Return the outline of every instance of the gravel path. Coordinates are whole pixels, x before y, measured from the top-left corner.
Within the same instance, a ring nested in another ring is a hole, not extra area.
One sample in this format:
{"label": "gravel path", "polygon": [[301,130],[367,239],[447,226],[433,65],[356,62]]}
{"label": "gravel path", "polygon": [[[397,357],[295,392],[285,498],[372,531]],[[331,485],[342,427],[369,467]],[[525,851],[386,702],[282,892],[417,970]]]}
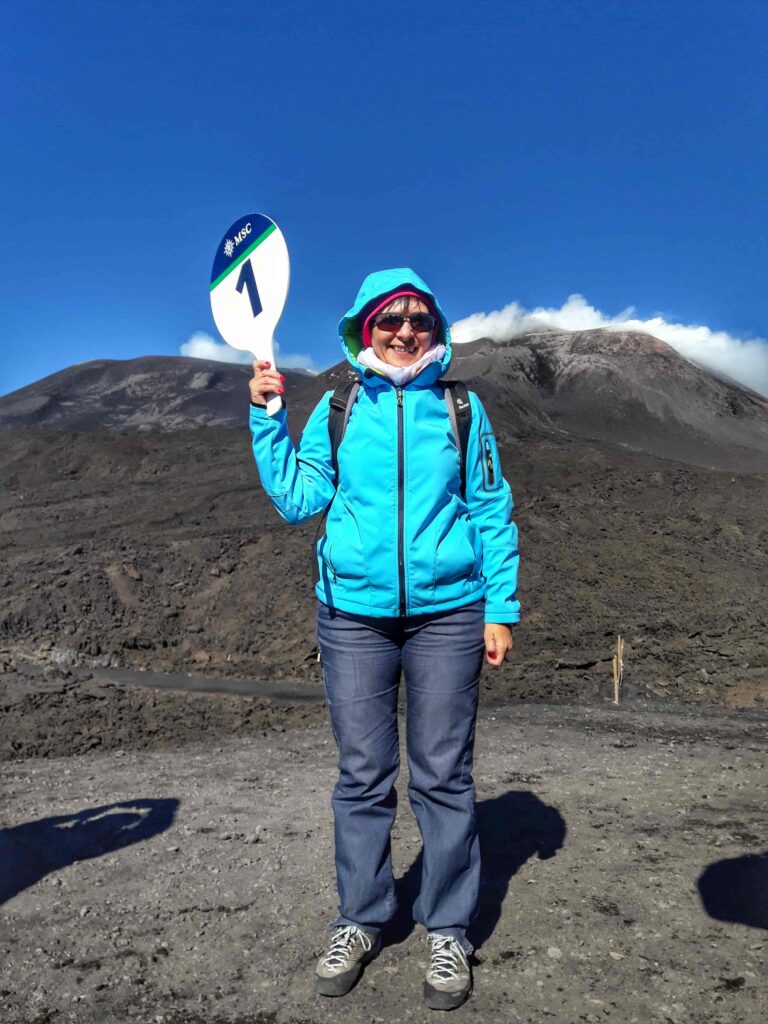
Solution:
{"label": "gravel path", "polygon": [[[335,777],[335,753],[326,725],[311,723],[303,728],[159,750],[95,751],[82,756],[14,761],[2,765],[2,893],[0,908],[0,1021],[28,1024],[123,1024],[127,1019],[156,1024],[270,1024],[425,1020],[435,1016],[420,1004],[425,939],[408,914],[419,872],[419,836],[403,790],[393,846],[402,906],[380,955],[348,998],[326,1002],[312,993],[312,966],[335,906],[329,793]],[[603,706],[589,708],[518,704],[480,714],[476,776],[484,856],[483,904],[473,932],[478,957],[475,994],[454,1020],[659,1023],[666,1024],[761,1024],[766,1018],[765,965],[768,892],[765,822],[766,723],[752,714]]]}

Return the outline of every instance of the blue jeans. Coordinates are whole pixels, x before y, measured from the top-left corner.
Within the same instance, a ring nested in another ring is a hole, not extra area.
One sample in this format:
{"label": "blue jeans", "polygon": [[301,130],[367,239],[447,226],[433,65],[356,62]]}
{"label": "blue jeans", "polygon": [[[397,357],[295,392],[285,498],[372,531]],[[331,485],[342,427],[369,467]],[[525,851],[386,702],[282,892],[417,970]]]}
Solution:
{"label": "blue jeans", "polygon": [[395,783],[399,769],[397,702],[401,669],[405,675],[407,707],[408,794],[423,840],[423,866],[420,892],[413,909],[414,918],[429,931],[454,936],[468,953],[473,952],[464,932],[477,912],[480,866],[472,766],[479,679],[484,651],[484,604],[482,600],[455,610],[400,618],[382,618],[346,613],[319,603],[317,629],[330,722],[339,752],[339,777],[332,796],[340,916],[331,927],[350,923],[376,933],[397,908],[391,862],[390,832],[396,815],[397,797]]}

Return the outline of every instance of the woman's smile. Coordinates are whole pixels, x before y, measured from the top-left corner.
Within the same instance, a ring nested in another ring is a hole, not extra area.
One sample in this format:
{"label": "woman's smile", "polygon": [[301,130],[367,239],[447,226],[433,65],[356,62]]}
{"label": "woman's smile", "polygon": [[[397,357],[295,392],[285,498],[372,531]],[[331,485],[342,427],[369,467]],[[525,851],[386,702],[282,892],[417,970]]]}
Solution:
{"label": "woman's smile", "polygon": [[406,354],[407,355],[414,355],[419,347],[413,344],[407,345],[398,342],[394,342],[389,345],[390,352],[400,355]]}

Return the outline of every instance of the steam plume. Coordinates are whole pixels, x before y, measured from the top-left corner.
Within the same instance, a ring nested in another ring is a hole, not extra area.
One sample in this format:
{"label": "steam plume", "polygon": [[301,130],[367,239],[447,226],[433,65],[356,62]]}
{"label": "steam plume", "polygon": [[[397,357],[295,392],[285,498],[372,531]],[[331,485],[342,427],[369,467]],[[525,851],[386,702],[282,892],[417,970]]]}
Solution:
{"label": "steam plume", "polygon": [[659,315],[645,320],[634,317],[635,307],[629,307],[614,316],[607,315],[589,304],[582,295],[572,294],[560,308],[537,308],[529,311],[514,301],[499,311],[473,314],[453,324],[451,330],[453,341],[459,345],[485,336],[500,342],[531,331],[546,329],[585,330],[597,328],[642,331],[665,341],[685,357],[719,374],[723,374],[768,397],[768,341],[762,338],[740,339],[724,331],[717,331],[703,325],[687,325],[670,322]]}

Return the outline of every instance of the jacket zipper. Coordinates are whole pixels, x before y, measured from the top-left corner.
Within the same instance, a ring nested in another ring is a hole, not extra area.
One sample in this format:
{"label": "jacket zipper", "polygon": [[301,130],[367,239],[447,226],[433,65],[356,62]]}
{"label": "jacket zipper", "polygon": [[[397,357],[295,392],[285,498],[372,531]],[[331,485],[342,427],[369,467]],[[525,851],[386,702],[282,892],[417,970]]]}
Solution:
{"label": "jacket zipper", "polygon": [[486,439],[484,443],[485,455],[485,460],[487,469],[489,486],[493,486],[495,482],[495,476],[493,455],[490,442]]}
{"label": "jacket zipper", "polygon": [[400,609],[400,617],[405,616],[406,612],[404,543],[404,437],[403,412],[403,388],[397,388],[398,461],[398,574]]}

